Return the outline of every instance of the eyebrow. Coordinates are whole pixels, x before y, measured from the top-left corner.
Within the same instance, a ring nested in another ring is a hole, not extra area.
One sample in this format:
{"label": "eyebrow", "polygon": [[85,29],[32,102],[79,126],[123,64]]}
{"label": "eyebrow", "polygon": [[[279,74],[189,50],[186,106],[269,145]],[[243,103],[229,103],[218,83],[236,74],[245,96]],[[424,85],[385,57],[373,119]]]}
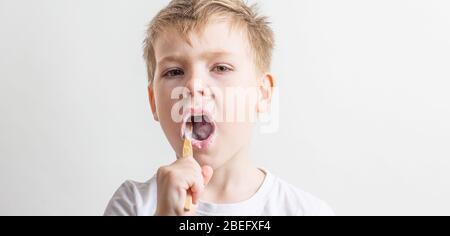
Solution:
{"label": "eyebrow", "polygon": [[210,51],[212,52],[207,52],[202,54],[201,57],[204,58],[211,58],[224,56],[228,56],[233,55],[233,53],[226,51]]}
{"label": "eyebrow", "polygon": [[171,62],[180,62],[178,61],[184,62],[185,60],[186,59],[182,56],[178,56],[172,55],[174,56],[168,56],[164,57],[158,62],[158,66],[160,66],[166,63]]}
{"label": "eyebrow", "polygon": [[[233,55],[233,53],[226,51],[222,51],[218,50],[220,51],[211,51],[203,53],[200,56],[200,58],[205,59],[209,59],[219,57],[229,56]],[[158,66],[160,66],[166,63],[171,62],[180,62],[185,63],[187,60],[185,56],[179,55],[171,55],[169,56],[164,57],[159,61],[158,62]]]}

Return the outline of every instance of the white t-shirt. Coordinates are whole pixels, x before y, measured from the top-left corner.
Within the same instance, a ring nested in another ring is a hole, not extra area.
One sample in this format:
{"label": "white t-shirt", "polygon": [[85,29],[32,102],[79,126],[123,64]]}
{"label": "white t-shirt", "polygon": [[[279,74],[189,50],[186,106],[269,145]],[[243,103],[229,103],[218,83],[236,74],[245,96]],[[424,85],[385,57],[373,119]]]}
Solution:
{"label": "white t-shirt", "polygon": [[[333,216],[334,212],[326,203],[308,193],[296,188],[268,172],[264,170],[266,174],[265,180],[257,192],[249,199],[242,202],[231,204],[215,204],[199,201],[197,208],[197,215],[202,216]],[[157,189],[156,177],[154,177],[147,182],[141,183],[131,181],[127,181],[117,190],[107,206],[104,216],[150,216],[154,215],[156,209]]]}

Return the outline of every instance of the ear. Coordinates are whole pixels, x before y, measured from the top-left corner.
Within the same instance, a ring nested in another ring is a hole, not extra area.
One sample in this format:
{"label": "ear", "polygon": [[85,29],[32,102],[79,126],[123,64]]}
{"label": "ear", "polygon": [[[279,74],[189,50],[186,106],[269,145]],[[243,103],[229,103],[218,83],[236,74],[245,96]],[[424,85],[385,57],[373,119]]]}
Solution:
{"label": "ear", "polygon": [[260,113],[264,113],[269,111],[275,86],[276,86],[276,81],[274,77],[269,73],[267,73],[263,75],[264,76],[260,79],[259,90],[259,96],[257,106],[257,112]]}
{"label": "ear", "polygon": [[153,83],[151,83],[148,87],[148,91],[149,103],[153,114],[154,120],[158,122],[159,120],[156,109],[155,99],[154,96]]}

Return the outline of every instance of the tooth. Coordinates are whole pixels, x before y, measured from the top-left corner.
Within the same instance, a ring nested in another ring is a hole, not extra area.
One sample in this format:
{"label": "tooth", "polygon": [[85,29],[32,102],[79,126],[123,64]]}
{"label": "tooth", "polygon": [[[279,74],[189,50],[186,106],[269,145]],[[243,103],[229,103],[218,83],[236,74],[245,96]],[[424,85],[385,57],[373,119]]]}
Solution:
{"label": "tooth", "polygon": [[202,116],[195,116],[194,119],[195,122],[198,123],[202,122],[203,120]]}

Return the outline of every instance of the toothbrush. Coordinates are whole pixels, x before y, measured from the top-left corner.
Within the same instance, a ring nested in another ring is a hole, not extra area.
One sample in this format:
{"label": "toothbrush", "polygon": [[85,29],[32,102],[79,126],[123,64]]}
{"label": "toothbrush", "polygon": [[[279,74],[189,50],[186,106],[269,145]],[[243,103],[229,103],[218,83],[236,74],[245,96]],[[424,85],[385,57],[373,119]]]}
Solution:
{"label": "toothbrush", "polygon": [[[193,128],[192,125],[189,125],[188,129],[187,127],[184,133],[184,142],[183,147],[182,158],[186,158],[192,156],[193,156],[192,145],[191,141],[192,137]],[[192,196],[190,192],[188,190],[184,205],[184,210],[186,211],[190,211],[192,206]]]}

